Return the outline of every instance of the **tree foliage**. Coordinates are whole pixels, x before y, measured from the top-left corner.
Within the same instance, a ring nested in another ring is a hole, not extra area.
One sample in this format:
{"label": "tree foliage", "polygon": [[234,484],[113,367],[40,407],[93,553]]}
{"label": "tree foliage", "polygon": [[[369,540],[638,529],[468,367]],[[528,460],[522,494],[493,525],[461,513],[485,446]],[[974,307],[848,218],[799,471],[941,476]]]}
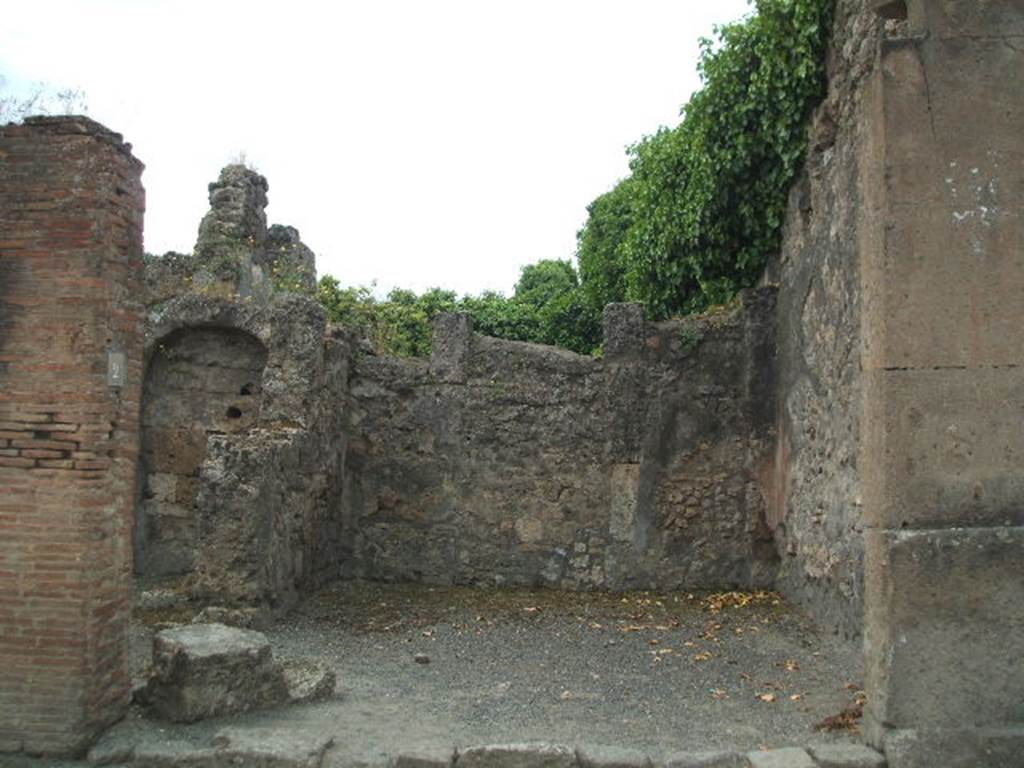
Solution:
{"label": "tree foliage", "polygon": [[582,299],[577,272],[570,262],[545,260],[524,268],[513,297],[489,291],[476,296],[457,297],[454,292],[435,288],[420,294],[404,289],[393,289],[382,301],[376,298],[370,287],[342,287],[334,276],[325,276],[319,282],[318,299],[325,308],[330,320],[352,327],[380,353],[401,356],[427,356],[430,352],[433,317],[441,312],[466,312],[473,316],[475,331],[499,338],[563,346],[583,354],[590,354],[600,342],[600,313],[594,313]]}
{"label": "tree foliage", "polygon": [[653,317],[692,312],[723,302],[758,278],[769,256],[778,249],[789,187],[805,153],[807,118],[825,90],[824,59],[834,0],[756,0],[756,12],[743,20],[717,28],[717,40],[701,40],[700,74],[703,86],[683,109],[680,125],[643,138],[629,149],[631,176],[590,205],[588,221],[577,237],[584,292],[600,301],[629,299],[643,302]]}
{"label": "tree foliage", "polygon": [[429,354],[431,318],[442,310],[470,312],[478,332],[502,338],[559,345],[587,354],[601,343],[601,314],[607,302],[641,301],[652,318],[689,313],[728,302],[737,291],[754,283],[779,244],[789,188],[805,153],[807,118],[825,90],[824,58],[835,0],[754,0],[755,12],[742,20],[716,28],[716,40],[702,40],[699,70],[703,86],[682,109],[682,121],[674,128],[662,128],[628,148],[631,175],[588,205],[588,219],[577,235],[578,272],[569,261],[542,260],[523,269],[512,298],[493,292],[459,298],[452,292],[434,288],[421,295],[398,289],[379,301],[368,288],[343,288],[330,276],[320,281],[320,297],[332,320],[357,327],[381,352],[402,355]]}

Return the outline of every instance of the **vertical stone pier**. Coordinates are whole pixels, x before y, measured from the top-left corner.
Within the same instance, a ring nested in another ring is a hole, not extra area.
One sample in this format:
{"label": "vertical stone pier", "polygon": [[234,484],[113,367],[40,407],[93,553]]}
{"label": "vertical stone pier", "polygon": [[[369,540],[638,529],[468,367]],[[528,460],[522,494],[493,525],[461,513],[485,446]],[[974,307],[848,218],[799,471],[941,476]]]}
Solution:
{"label": "vertical stone pier", "polygon": [[861,466],[867,531],[865,644],[869,701],[865,727],[872,743],[885,748],[890,768],[1018,765],[1024,745],[1024,143],[1024,13],[1019,1],[911,0],[903,3],[878,3],[887,14],[906,12],[910,35],[883,41],[879,65],[867,95],[870,145],[865,165],[861,267],[864,400]]}
{"label": "vertical stone pier", "polygon": [[31,118],[23,125],[0,127],[0,751],[75,755],[102,729],[123,716],[130,694],[127,654],[130,595],[132,507],[136,469],[142,354],[140,291],[144,195],[140,180],[142,166],[118,135],[85,118]]}

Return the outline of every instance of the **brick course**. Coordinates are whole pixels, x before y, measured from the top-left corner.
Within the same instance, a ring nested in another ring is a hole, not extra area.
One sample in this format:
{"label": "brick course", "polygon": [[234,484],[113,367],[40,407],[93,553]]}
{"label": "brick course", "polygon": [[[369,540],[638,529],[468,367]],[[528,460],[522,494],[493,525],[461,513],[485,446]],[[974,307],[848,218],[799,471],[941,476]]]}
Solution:
{"label": "brick course", "polygon": [[[128,701],[127,638],[131,560],[131,508],[134,491],[142,353],[140,290],[144,195],[140,181],[142,166],[118,135],[87,119],[72,118],[32,118],[23,125],[0,127],[0,735],[0,750],[55,754],[79,753],[97,732],[121,716]],[[107,352],[127,354],[127,386],[116,390],[107,384]]]}

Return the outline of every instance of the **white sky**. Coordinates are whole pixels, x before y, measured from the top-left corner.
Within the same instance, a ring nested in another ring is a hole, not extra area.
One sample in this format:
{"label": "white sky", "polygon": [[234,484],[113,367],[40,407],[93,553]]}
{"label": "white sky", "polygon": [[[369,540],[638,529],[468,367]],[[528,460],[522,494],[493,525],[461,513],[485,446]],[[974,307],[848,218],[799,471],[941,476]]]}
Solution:
{"label": "white sky", "polygon": [[493,288],[509,293],[523,265],[545,258],[571,258],[587,204],[629,172],[623,148],[660,126],[677,122],[679,108],[697,85],[698,37],[749,11],[746,0],[419,0],[244,2],[232,0],[38,0],[4,3],[0,33],[0,72],[14,87],[35,81],[84,89],[90,116],[124,135],[147,168],[146,250],[192,250],[199,220],[207,208],[206,185],[241,151],[270,181],[268,220],[296,226],[318,257],[318,269],[349,285],[378,281],[378,289],[448,287],[467,294]]}

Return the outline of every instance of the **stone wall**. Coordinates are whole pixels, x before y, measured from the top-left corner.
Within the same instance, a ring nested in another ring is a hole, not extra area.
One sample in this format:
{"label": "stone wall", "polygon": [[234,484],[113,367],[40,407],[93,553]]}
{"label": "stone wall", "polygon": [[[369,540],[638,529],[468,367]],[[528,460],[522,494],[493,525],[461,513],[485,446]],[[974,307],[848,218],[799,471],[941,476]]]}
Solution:
{"label": "stone wall", "polygon": [[[861,633],[863,607],[863,515],[858,458],[861,436],[861,300],[859,278],[863,201],[861,180],[865,151],[864,82],[875,70],[880,40],[886,33],[885,22],[865,8],[862,0],[839,0],[828,61],[829,87],[827,98],[813,116],[806,165],[791,194],[779,260],[769,267],[767,279],[778,283],[778,421],[775,472],[771,485],[769,519],[782,560],[778,582],[787,595],[809,609],[824,626],[852,639]],[[898,30],[898,23],[890,22],[889,34]]]}
{"label": "stone wall", "polygon": [[131,509],[138,447],[137,422],[142,376],[141,278],[143,191],[139,181],[142,167],[118,135],[85,118],[32,118],[23,125],[0,127],[0,752],[75,753],[124,713],[130,692],[126,643],[129,615]]}
{"label": "stone wall", "polygon": [[345,423],[350,438],[343,498],[345,573],[356,576],[444,583],[546,585],[570,588],[743,587],[771,585],[775,566],[759,479],[770,454],[772,289],[750,294],[740,308],[715,316],[645,325],[636,305],[612,305],[606,313],[606,356],[599,360],[561,350],[475,335],[467,316],[440,316],[436,327],[431,361],[365,356],[354,360]]}
{"label": "stone wall", "polygon": [[347,441],[340,422],[348,378],[349,348],[347,341],[327,335],[323,309],[308,297],[316,273],[313,256],[292,227],[266,226],[267,181],[253,171],[238,165],[226,167],[210,188],[211,209],[201,223],[195,252],[147,258],[145,268],[146,304],[146,373],[142,422],[141,486],[135,535],[136,569],[146,587],[171,580],[184,594],[207,603],[244,604],[279,611],[294,603],[300,589],[310,588],[339,574],[341,480]]}
{"label": "stone wall", "polygon": [[247,603],[281,610],[293,602],[299,589],[338,575],[339,529],[338,503],[346,443],[337,406],[344,399],[349,351],[346,341],[326,337],[323,310],[302,296],[282,294],[262,302],[190,292],[152,308],[148,318],[146,344],[147,371],[143,420],[142,494],[137,509],[137,571],[149,581],[169,576],[184,576],[188,593],[207,602]]}

